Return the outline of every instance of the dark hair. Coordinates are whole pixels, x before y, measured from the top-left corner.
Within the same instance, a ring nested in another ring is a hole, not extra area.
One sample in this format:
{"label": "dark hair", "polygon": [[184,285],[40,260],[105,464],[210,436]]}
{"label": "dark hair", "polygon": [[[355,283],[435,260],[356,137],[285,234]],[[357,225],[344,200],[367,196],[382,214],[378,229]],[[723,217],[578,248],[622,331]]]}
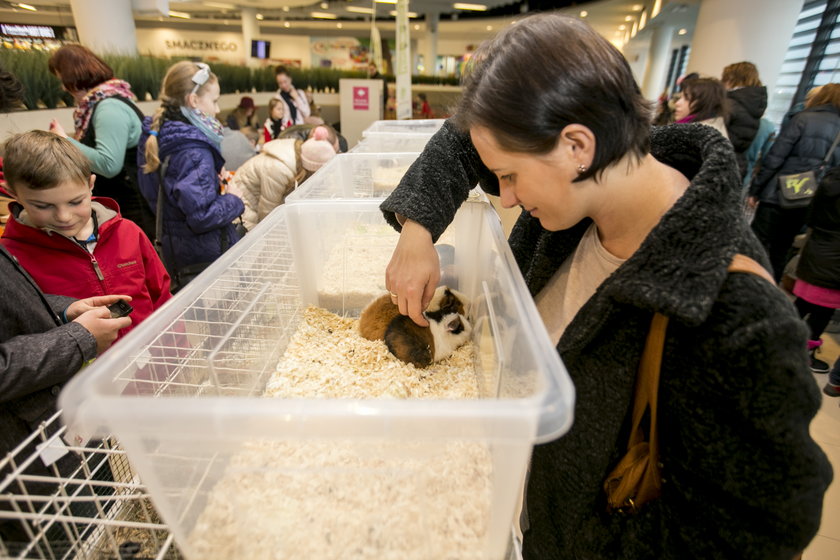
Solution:
{"label": "dark hair", "polygon": [[714,78],[697,78],[683,81],[683,94],[689,103],[689,112],[699,121],[719,117],[727,117],[727,110],[726,91],[722,83]]}
{"label": "dark hair", "polygon": [[75,91],[88,90],[114,77],[113,70],[100,58],[86,47],[76,44],[69,44],[61,47],[53,53],[48,62],[49,71],[59,77],[65,89],[69,91]]}
{"label": "dark hair", "polygon": [[682,92],[684,87],[683,85],[686,80],[696,79],[700,77],[699,73],[695,72],[691,72],[682,76],[682,77],[678,78],[679,91]]}
{"label": "dark hair", "polygon": [[12,74],[0,69],[0,112],[6,112],[20,107],[23,94],[23,87],[19,80]]}
{"label": "dark hair", "polygon": [[277,65],[275,69],[275,76],[281,74],[285,74],[290,76],[291,78],[291,75],[288,70],[284,65]]}
{"label": "dark hair", "polygon": [[722,73],[721,80],[727,88],[732,88],[745,87],[762,86],[756,66],[750,62],[745,61],[731,64],[725,67]]}
{"label": "dark hair", "polygon": [[[577,18],[553,13],[546,13],[527,17],[508,27],[478,48],[472,58],[464,82],[464,90],[454,118],[457,126],[464,130],[479,126],[489,129],[501,148],[511,152],[545,154],[555,148],[560,134],[567,125],[577,123],[588,127],[596,137],[595,153],[591,166],[577,177],[578,181],[595,177],[629,153],[640,159],[649,152],[652,105],[642,95],[626,60],[617,49],[587,24]],[[526,100],[522,92],[529,92]]]}
{"label": "dark hair", "polygon": [[47,190],[67,181],[73,181],[87,183],[91,174],[90,162],[75,145],[66,139],[50,132],[39,130],[33,130],[28,132],[17,134],[9,138],[4,145],[3,171],[9,190],[13,192],[20,187],[36,190]]}

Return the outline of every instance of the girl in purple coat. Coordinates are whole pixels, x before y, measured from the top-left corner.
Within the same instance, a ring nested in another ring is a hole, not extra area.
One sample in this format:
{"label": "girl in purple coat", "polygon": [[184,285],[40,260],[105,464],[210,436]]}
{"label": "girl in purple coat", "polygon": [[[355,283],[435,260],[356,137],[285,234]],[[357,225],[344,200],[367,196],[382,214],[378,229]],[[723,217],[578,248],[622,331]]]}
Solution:
{"label": "girl in purple coat", "polygon": [[[160,96],[161,106],[152,117],[144,120],[143,131],[138,147],[139,182],[142,193],[156,214],[160,208],[158,219],[162,224],[161,242],[164,263],[171,276],[174,290],[186,284],[229,248],[240,237],[233,223],[243,212],[244,206],[240,198],[225,191],[222,181],[224,161],[221,154],[222,125],[214,116],[219,113],[218,101],[220,90],[218,80],[207,64],[183,61],[171,66],[165,75]],[[162,202],[158,203],[158,194],[162,193]]]}

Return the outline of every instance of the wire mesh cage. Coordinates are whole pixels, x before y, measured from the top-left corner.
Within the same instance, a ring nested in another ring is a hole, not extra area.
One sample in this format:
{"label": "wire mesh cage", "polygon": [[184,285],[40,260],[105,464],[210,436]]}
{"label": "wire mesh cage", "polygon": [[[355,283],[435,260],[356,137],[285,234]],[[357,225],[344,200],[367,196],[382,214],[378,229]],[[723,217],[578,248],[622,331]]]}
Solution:
{"label": "wire mesh cage", "polygon": [[60,425],[58,412],[43,424],[13,451],[0,461],[0,558],[57,560],[61,559],[180,560],[182,556],[173,544],[173,537],[152,506],[147,489],[140,482],[119,445],[111,438],[93,441],[81,446],[67,446],[61,438],[66,429]]}

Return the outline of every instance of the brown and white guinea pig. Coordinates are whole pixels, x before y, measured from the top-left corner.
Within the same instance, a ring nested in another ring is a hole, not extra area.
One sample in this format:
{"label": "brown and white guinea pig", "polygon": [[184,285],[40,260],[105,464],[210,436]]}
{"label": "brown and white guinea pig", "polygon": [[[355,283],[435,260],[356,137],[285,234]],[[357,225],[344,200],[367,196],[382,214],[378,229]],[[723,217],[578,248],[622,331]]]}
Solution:
{"label": "brown and white guinea pig", "polygon": [[463,295],[445,286],[439,286],[424,314],[429,323],[429,327],[419,327],[411,318],[401,315],[397,305],[392,302],[389,294],[382,295],[369,304],[361,313],[359,325],[360,335],[369,340],[384,340],[390,352],[400,360],[420,368],[424,368],[451,355],[454,351],[468,340],[471,332],[471,326],[466,317],[465,305],[466,299]]}

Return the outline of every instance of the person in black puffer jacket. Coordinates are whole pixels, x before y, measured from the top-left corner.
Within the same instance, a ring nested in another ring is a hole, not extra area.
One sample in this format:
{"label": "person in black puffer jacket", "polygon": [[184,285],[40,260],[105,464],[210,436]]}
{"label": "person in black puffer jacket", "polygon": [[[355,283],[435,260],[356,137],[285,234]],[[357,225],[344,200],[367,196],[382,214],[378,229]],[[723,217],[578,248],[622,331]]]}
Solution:
{"label": "person in black puffer jacket", "polygon": [[[748,205],[758,207],[751,227],[768,252],[776,281],[780,280],[794,237],[802,231],[807,214],[807,208],[781,208],[778,176],[817,170],[840,130],[840,84],[825,84],[808,102],[805,109],[794,116],[782,130],[763,160],[762,167],[749,189]],[[836,146],[828,161],[828,168],[840,165],[840,146]]]}
{"label": "person in black puffer jacket", "polygon": [[797,296],[795,303],[801,317],[805,318],[810,330],[809,351],[811,355],[811,370],[816,373],[829,373],[829,364],[816,358],[813,354],[822,343],[820,337],[831,319],[835,309],[840,308],[840,166],[830,170],[820,183],[811,205],[807,223],[810,230],[801,252],[796,272],[797,279],[792,292]]}
{"label": "person in black puffer jacket", "polygon": [[733,145],[741,177],[745,174],[747,165],[745,153],[749,148],[758,130],[761,118],[767,108],[767,94],[766,87],[762,85],[755,65],[749,62],[738,62],[724,67],[721,80],[726,88],[729,102],[729,113],[726,125],[728,136]]}

